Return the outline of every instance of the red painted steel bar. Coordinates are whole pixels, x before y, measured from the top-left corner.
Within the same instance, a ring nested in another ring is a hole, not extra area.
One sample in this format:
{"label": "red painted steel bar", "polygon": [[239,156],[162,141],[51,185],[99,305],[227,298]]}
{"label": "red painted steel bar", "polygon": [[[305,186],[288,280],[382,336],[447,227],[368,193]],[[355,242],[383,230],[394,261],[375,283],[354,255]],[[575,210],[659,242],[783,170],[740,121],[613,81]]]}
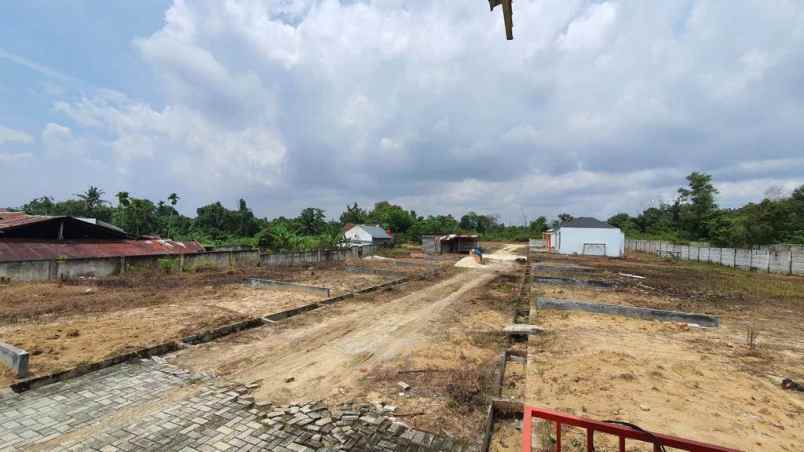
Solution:
{"label": "red painted steel bar", "polygon": [[561,451],[561,426],[566,425],[581,428],[587,430],[587,450],[594,451],[593,436],[595,432],[601,432],[619,437],[619,448],[620,452],[625,452],[625,440],[630,439],[653,444],[655,452],[661,450],[659,445],[692,452],[739,452],[738,450],[704,443],[663,434],[637,430],[624,425],[602,422],[578,417],[551,410],[526,406],[523,413],[522,452],[532,452],[532,439],[533,417],[556,423],[556,451]]}
{"label": "red painted steel bar", "polygon": [[561,423],[557,421],[556,424],[556,450],[560,452],[562,444],[561,439]]}

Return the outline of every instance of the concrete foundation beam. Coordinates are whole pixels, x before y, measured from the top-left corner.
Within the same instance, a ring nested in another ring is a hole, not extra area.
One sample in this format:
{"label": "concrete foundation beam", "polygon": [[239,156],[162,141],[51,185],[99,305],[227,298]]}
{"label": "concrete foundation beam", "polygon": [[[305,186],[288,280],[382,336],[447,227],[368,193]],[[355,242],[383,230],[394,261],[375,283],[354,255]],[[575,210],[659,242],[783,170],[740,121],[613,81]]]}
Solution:
{"label": "concrete foundation beam", "polygon": [[26,378],[28,374],[29,355],[27,351],[23,350],[12,345],[0,342],[0,362],[1,362],[16,372],[19,378]]}
{"label": "concrete foundation beam", "polygon": [[507,335],[512,336],[519,336],[536,335],[544,332],[544,329],[535,325],[521,324],[514,324],[508,326],[504,328],[503,332]]}
{"label": "concrete foundation beam", "polygon": [[345,270],[346,272],[360,274],[370,274],[386,276],[399,277],[405,276],[405,273],[396,272],[391,270],[377,269],[373,269],[357,267],[346,267]]}
{"label": "concrete foundation beam", "polygon": [[581,280],[569,277],[562,277],[538,275],[533,277],[534,282],[545,284],[558,284],[577,285],[594,287],[605,288],[609,288],[613,286],[613,284],[605,281],[597,280]]}
{"label": "concrete foundation beam", "polygon": [[250,278],[249,281],[250,286],[254,288],[273,287],[287,288],[292,289],[324,294],[329,298],[331,289],[322,287],[311,286],[294,283],[278,281],[268,279]]}
{"label": "concrete foundation beam", "polygon": [[601,314],[616,315],[635,318],[677,322],[692,323],[704,327],[718,327],[720,323],[719,317],[702,314],[634,307],[625,306],[552,299],[539,298],[537,301],[537,307],[543,309],[548,309],[570,311],[581,311]]}

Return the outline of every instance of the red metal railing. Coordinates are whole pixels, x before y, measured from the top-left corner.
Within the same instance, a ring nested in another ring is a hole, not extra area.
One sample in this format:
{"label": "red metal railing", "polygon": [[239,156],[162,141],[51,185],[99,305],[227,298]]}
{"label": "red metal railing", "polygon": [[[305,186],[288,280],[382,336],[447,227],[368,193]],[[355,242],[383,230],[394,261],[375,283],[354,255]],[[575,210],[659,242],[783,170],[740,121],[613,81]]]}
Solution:
{"label": "red metal railing", "polygon": [[562,440],[562,426],[569,426],[581,428],[586,430],[586,445],[587,451],[594,451],[594,433],[599,432],[619,437],[619,452],[625,452],[626,439],[652,444],[655,452],[660,452],[663,446],[694,452],[740,452],[735,449],[726,448],[671,436],[637,429],[621,424],[596,421],[565,414],[558,412],[529,406],[525,406],[523,415],[522,440],[522,452],[532,452],[532,430],[534,417],[555,423],[555,451],[560,452]]}

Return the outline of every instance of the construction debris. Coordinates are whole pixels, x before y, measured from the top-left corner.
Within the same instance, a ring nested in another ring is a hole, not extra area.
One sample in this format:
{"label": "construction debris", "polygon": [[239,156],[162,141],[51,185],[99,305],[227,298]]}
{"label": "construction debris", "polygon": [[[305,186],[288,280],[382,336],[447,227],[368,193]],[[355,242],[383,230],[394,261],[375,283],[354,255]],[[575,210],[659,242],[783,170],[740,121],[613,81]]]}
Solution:
{"label": "construction debris", "polygon": [[642,276],[626,273],[618,273],[618,275],[625,277],[639,279],[645,279],[647,278]]}
{"label": "construction debris", "polygon": [[804,386],[796,382],[789,378],[785,378],[782,382],[782,385],[783,389],[804,392]]}

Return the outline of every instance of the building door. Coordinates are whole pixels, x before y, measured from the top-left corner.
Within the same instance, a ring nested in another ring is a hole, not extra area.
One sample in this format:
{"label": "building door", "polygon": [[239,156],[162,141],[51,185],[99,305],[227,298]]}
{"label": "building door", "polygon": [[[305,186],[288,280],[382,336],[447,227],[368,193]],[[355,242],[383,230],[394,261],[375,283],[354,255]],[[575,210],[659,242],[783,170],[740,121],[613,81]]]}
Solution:
{"label": "building door", "polygon": [[606,256],[606,243],[584,243],[583,248],[583,255],[598,256]]}

